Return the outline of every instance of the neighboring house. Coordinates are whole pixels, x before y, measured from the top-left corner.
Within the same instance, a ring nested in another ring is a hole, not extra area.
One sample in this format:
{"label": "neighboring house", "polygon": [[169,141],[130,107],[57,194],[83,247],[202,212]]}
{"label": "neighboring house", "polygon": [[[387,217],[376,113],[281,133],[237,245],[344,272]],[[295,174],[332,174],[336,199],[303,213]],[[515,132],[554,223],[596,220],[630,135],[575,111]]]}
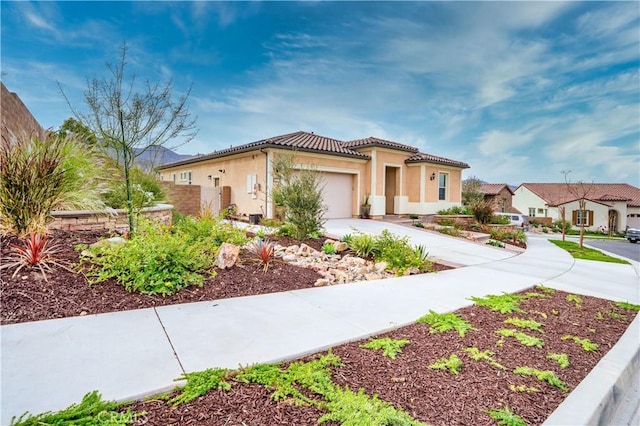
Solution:
{"label": "neighboring house", "polygon": [[34,135],[44,137],[45,131],[33,116],[16,93],[10,92],[2,82],[0,82],[0,106],[1,128],[1,139],[12,142],[21,137],[30,137]]}
{"label": "neighboring house", "polygon": [[[257,141],[161,166],[159,172],[163,180],[183,184],[200,185],[204,188],[227,188],[226,199],[236,205],[240,214],[261,214],[265,217],[273,218],[274,206],[269,195],[274,185],[272,166],[275,154],[287,152],[295,152],[296,169],[313,168],[322,173],[324,184],[324,201],[328,208],[326,218],[341,218],[359,216],[360,206],[367,197],[372,208],[370,214],[378,217],[387,214],[431,214],[441,209],[461,204],[461,171],[469,166],[465,163],[419,152],[415,147],[371,137],[347,142],[301,131]],[[225,208],[225,201],[219,206]]]}
{"label": "neighboring house", "polygon": [[[513,206],[529,216],[530,220],[539,217],[550,217],[554,220],[562,219],[561,210],[564,206],[566,220],[570,220],[573,225],[577,227],[584,223],[589,230],[604,230],[623,231],[630,227],[640,228],[640,189],[628,184],[584,184],[585,188],[592,187],[586,196],[586,205],[584,213],[580,211],[579,201],[565,183],[523,183],[515,190],[513,198]],[[568,184],[574,187],[580,184]]]}
{"label": "neighboring house", "polygon": [[480,187],[479,191],[484,194],[484,200],[491,201],[494,205],[494,211],[499,212],[505,212],[516,213],[512,206],[512,198],[514,193],[510,186],[504,183],[498,184],[483,183]]}

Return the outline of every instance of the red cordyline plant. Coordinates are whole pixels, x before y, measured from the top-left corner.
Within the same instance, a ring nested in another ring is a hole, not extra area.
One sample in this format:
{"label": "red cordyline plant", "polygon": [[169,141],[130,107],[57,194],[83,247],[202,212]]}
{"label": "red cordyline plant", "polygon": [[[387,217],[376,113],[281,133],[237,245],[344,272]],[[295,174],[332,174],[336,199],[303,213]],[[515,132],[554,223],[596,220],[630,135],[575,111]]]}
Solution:
{"label": "red cordyline plant", "polygon": [[47,280],[46,273],[52,271],[52,266],[57,266],[70,271],[70,269],[60,263],[53,257],[58,251],[57,246],[48,246],[49,239],[47,235],[41,235],[36,233],[32,233],[22,241],[22,245],[14,244],[10,244],[12,252],[8,258],[6,263],[0,266],[0,269],[11,268],[15,267],[16,269],[12,277],[14,277],[25,267],[37,267],[42,274],[46,282]]}
{"label": "red cordyline plant", "polygon": [[274,244],[268,240],[257,239],[250,244],[249,248],[251,252],[255,254],[258,258],[263,267],[263,271],[266,272],[268,269],[271,260],[274,254]]}

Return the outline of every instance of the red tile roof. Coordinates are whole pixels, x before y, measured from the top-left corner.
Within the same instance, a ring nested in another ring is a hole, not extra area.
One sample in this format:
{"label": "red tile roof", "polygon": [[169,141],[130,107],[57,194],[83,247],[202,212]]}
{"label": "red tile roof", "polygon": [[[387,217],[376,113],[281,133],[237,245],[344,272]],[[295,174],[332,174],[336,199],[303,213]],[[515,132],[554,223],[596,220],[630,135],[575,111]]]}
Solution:
{"label": "red tile roof", "polygon": [[489,195],[497,195],[506,187],[511,194],[513,195],[513,191],[506,183],[494,184],[486,183],[481,184],[479,191],[483,193]]}
{"label": "red tile roof", "polygon": [[352,149],[358,149],[368,147],[385,147],[393,149],[415,153],[417,153],[418,149],[412,146],[373,137],[367,137],[369,138],[360,139],[349,141],[344,143],[344,147],[345,146]]}
{"label": "red tile roof", "polygon": [[423,162],[430,163],[446,165],[463,168],[469,168],[470,166],[466,163],[453,160],[442,157],[435,156],[430,154],[419,152],[414,154],[404,161],[407,163],[419,163]]}
{"label": "red tile roof", "polygon": [[372,137],[346,142],[302,131],[292,133],[265,139],[242,145],[237,146],[222,150],[163,165],[159,169],[163,169],[195,163],[201,161],[223,157],[234,154],[265,148],[278,148],[289,149],[307,152],[324,153],[339,156],[370,160],[370,156],[358,151],[357,149],[372,146],[384,147],[414,153],[404,162],[409,163],[425,162],[448,165],[456,167],[469,168],[466,163],[456,161],[423,153],[419,153],[417,148],[402,144]]}
{"label": "red tile roof", "polygon": [[[590,187],[591,188],[586,198],[595,201],[627,201],[627,205],[633,207],[640,207],[640,189],[625,183],[584,183],[585,190]],[[524,183],[520,185],[527,188],[544,200],[552,206],[573,201],[577,198],[569,189],[566,183]],[[573,188],[577,188],[578,184],[568,184]]]}

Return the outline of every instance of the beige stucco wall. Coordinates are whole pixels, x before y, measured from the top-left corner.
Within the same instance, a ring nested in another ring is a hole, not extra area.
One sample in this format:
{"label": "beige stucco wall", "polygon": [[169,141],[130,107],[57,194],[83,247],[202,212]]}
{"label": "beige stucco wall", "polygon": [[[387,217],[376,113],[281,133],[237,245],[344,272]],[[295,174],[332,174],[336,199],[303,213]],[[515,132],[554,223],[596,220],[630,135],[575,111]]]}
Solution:
{"label": "beige stucco wall", "polygon": [[[399,214],[412,213],[426,214],[461,203],[461,169],[449,166],[425,163],[407,165],[404,161],[409,157],[409,153],[380,148],[370,148],[359,151],[370,156],[371,160],[303,152],[295,152],[296,168],[312,167],[321,172],[350,174],[352,178],[352,216],[359,215],[360,205],[368,194],[372,205],[372,215],[385,215],[385,167],[397,167],[396,184],[396,196],[394,202],[394,212]],[[206,187],[214,187],[217,178],[219,186],[231,186],[231,202],[237,205],[239,214],[249,214],[260,213],[267,217],[273,217],[273,207],[269,195],[274,183],[269,173],[273,159],[278,153],[291,153],[291,151],[269,148],[185,165],[163,169],[160,173],[162,180],[173,181],[172,175],[176,175],[176,185],[189,184],[179,178],[181,172],[191,172],[191,184]],[[441,172],[449,174],[449,186],[447,194],[447,200],[443,202],[438,200],[438,176]],[[257,183],[261,186],[257,194],[247,193],[247,175],[257,175]],[[429,178],[433,172],[436,177],[433,181]]]}
{"label": "beige stucco wall", "polygon": [[[176,175],[176,185],[189,184],[185,181],[181,181],[179,177],[181,172],[192,172],[191,184],[206,187],[214,187],[217,178],[219,186],[231,186],[231,203],[238,205],[238,213],[247,215],[256,213],[265,214],[266,210],[266,196],[264,192],[266,180],[267,155],[256,150],[251,152],[234,155],[218,159],[206,160],[200,163],[195,163],[164,169],[160,173],[161,179],[165,181],[172,181],[172,174]],[[257,175],[256,183],[260,184],[260,191],[254,194],[247,192],[247,175]]]}

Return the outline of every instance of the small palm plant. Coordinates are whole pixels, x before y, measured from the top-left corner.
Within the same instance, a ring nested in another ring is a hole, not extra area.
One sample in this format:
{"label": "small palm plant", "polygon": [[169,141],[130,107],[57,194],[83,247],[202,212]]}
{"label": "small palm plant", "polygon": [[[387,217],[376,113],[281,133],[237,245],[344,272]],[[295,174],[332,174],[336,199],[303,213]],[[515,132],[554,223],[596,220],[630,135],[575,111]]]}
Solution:
{"label": "small palm plant", "polygon": [[53,270],[52,266],[56,266],[71,271],[71,270],[57,261],[53,256],[59,251],[56,245],[48,246],[49,239],[47,235],[42,235],[31,232],[30,236],[22,241],[22,245],[14,244],[10,245],[12,252],[9,256],[6,263],[0,266],[0,269],[11,268],[16,268],[12,277],[14,277],[25,267],[37,267],[42,274],[43,278],[47,281],[46,273]]}
{"label": "small palm plant", "polygon": [[274,243],[266,239],[257,239],[249,245],[249,250],[256,255],[263,268],[263,271],[266,272],[274,255]]}

